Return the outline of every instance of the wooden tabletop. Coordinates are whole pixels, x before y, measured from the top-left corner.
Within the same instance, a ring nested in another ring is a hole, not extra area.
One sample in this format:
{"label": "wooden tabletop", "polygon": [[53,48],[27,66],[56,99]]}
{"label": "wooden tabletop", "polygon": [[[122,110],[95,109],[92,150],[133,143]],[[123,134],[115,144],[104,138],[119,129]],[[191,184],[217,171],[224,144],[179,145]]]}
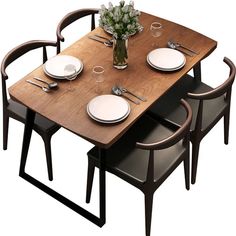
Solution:
{"label": "wooden tabletop", "polygon": [[[133,36],[129,40],[128,55],[128,67],[123,70],[118,70],[113,67],[112,56],[112,49],[90,39],[88,39],[88,35],[100,34],[99,35],[109,36],[99,27],[85,36],[60,53],[66,55],[71,55],[80,59],[84,65],[83,71],[76,80],[72,81],[72,86],[76,89],[72,92],[67,92],[68,81],[59,81],[59,89],[50,93],[46,93],[36,87],[26,83],[26,79],[32,79],[32,77],[37,76],[49,81],[53,79],[44,74],[42,65],[16,83],[9,88],[9,93],[12,98],[60,125],[100,147],[107,148],[120,138],[139,117],[161,96],[165,93],[184,75],[194,67],[194,66],[213,51],[217,45],[215,41],[199,33],[178,24],[142,12],[140,18],[140,22],[144,27],[143,31]],[[120,123],[116,124],[101,124],[91,119],[86,112],[86,107],[89,101],[97,95],[95,91],[95,82],[92,78],[92,68],[96,65],[101,65],[105,67],[105,80],[102,84],[104,94],[110,94],[112,86],[119,84],[147,98],[147,102],[141,102],[140,106],[130,102],[131,108],[131,112],[127,119]],[[149,31],[150,24],[154,21],[159,21],[163,26],[163,34],[157,39],[159,47],[166,47],[168,39],[173,39],[200,53],[194,57],[186,56],[186,65],[180,70],[176,72],[162,72],[153,69],[147,64],[146,59],[147,55],[152,49],[152,38]]]}

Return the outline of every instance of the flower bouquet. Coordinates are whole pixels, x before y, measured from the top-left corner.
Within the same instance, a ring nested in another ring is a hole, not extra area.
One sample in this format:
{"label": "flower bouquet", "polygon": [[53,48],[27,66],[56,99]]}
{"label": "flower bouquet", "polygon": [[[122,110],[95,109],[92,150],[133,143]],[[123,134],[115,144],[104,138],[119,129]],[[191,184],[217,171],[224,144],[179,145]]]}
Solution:
{"label": "flower bouquet", "polygon": [[143,30],[143,27],[139,23],[137,18],[141,15],[140,11],[134,9],[134,2],[131,0],[129,4],[125,5],[125,1],[120,1],[119,6],[114,6],[110,1],[107,9],[104,4],[99,11],[100,17],[99,22],[99,26],[103,28],[107,32],[112,34],[114,39],[113,42],[113,63],[115,67],[119,69],[123,69],[127,67],[127,63],[128,55],[127,51],[128,43],[128,37],[134,34]]}

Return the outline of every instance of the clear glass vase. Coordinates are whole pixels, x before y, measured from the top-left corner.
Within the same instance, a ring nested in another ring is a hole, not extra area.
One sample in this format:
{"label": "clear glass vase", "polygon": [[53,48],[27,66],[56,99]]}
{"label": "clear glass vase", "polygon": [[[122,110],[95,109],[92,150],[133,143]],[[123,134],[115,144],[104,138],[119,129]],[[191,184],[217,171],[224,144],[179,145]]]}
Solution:
{"label": "clear glass vase", "polygon": [[113,41],[113,66],[117,69],[125,69],[128,65],[128,39],[119,39],[114,38]]}

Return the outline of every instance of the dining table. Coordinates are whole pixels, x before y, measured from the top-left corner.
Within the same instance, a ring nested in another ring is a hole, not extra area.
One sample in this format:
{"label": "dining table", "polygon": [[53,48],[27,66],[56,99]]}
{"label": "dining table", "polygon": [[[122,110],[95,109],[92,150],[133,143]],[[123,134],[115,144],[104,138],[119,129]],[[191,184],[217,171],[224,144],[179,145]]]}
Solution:
{"label": "dining table", "polygon": [[[100,227],[104,225],[106,221],[106,187],[105,180],[106,150],[110,147],[124,135],[146,111],[174,86],[182,78],[192,70],[194,79],[201,79],[201,64],[202,60],[212,53],[217,46],[216,41],[200,33],[174,22],[143,12],[142,11],[139,20],[140,24],[144,27],[142,31],[130,37],[128,47],[128,67],[123,70],[119,70],[113,67],[113,52],[112,47],[106,47],[105,45],[90,39],[89,36],[98,35],[111,38],[110,34],[106,32],[99,26],[84,36],[62,51],[59,55],[69,55],[81,60],[83,64],[83,69],[74,81],[70,81],[74,91],[67,91],[68,81],[54,79],[44,73],[43,64],[18,81],[9,88],[9,93],[12,99],[27,106],[27,113],[22,148],[19,175],[26,180],[54,198]],[[38,113],[91,143],[99,148],[100,155],[99,182],[99,217],[54,190],[27,173],[25,169],[35,115]],[[138,105],[127,100],[130,105],[130,113],[125,120],[115,123],[102,123],[93,119],[88,115],[87,108],[88,103],[98,95],[95,88],[95,82],[92,76],[92,68],[97,65],[105,67],[104,80],[101,84],[102,88],[102,94],[111,94],[113,85],[121,85],[129,90],[146,98],[146,101],[141,101]],[[163,27],[162,35],[156,39],[158,43],[158,48],[166,48],[168,40],[172,39],[190,48],[198,53],[191,55],[185,55],[186,61],[183,67],[174,71],[162,71],[151,67],[147,61],[147,56],[153,49],[152,43],[153,39],[149,30],[151,23],[156,21],[160,22]],[[25,81],[34,77],[38,77],[48,81],[57,81],[59,85],[57,89],[47,93]]]}

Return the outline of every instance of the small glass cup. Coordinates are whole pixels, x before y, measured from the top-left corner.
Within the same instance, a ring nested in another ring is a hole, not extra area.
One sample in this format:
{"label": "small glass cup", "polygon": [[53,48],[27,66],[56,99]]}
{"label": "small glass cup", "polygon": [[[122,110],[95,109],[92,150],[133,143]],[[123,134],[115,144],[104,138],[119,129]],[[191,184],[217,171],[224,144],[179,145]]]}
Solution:
{"label": "small glass cup", "polygon": [[161,23],[157,22],[153,22],[150,26],[150,30],[151,34],[154,39],[153,44],[152,42],[152,47],[153,47],[157,48],[158,46],[157,41],[156,43],[156,38],[160,37],[162,34],[162,32],[163,28]]}
{"label": "small glass cup", "polygon": [[75,65],[71,64],[69,64],[65,66],[64,69],[64,74],[65,78],[69,81],[69,85],[67,89],[67,91],[74,91],[74,88],[72,88],[71,83],[71,81],[75,79],[76,77],[76,71],[77,73]]}
{"label": "small glass cup", "polygon": [[92,71],[92,75],[96,83],[96,88],[95,90],[97,94],[101,94],[102,93],[102,89],[101,84],[104,80],[104,67],[100,66],[94,66]]}

